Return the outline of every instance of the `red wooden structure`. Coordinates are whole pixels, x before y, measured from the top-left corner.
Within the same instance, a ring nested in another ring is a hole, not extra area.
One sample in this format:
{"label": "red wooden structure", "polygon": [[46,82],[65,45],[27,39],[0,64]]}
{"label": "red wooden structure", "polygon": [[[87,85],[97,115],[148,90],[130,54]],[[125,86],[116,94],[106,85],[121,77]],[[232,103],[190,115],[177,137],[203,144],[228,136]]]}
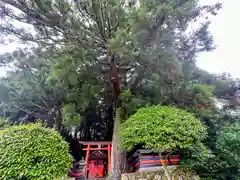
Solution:
{"label": "red wooden structure", "polygon": [[161,168],[163,162],[167,164],[169,166],[174,166],[180,164],[180,155],[178,154],[172,154],[168,156],[159,157],[158,155],[151,150],[141,149],[139,150],[137,150],[133,155],[133,156],[128,159],[128,170],[129,172],[144,171],[148,171],[150,168],[151,170],[158,167]]}
{"label": "red wooden structure", "polygon": [[[85,151],[85,159],[78,162],[78,165],[82,168],[70,168],[69,173],[69,177],[76,177],[99,178],[104,178],[104,176],[110,173],[111,159],[111,148],[112,142],[104,142],[98,141],[100,142],[92,141],[87,142],[85,141],[79,141],[83,146],[83,151]],[[151,150],[141,149],[135,152],[128,160],[128,171],[130,172],[143,171],[147,171],[154,168],[161,168],[163,160],[169,166],[174,166],[180,164],[180,155],[176,154],[170,155],[166,157],[160,157]]]}
{"label": "red wooden structure", "polygon": [[84,146],[83,150],[86,151],[85,161],[85,165],[83,171],[83,176],[91,178],[103,178],[105,174],[103,173],[107,171],[108,175],[110,173],[111,153],[111,142],[101,142],[89,141],[91,142],[80,141],[80,143]]}

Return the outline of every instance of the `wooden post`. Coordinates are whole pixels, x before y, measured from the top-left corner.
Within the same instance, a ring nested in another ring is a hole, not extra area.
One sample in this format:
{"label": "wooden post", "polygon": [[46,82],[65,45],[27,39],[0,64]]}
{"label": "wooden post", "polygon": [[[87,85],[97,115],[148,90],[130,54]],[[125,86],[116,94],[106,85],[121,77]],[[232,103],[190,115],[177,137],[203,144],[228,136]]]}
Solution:
{"label": "wooden post", "polygon": [[85,177],[87,173],[88,163],[90,151],[90,144],[88,144],[87,147],[87,151],[85,161],[84,174]]}
{"label": "wooden post", "polygon": [[112,145],[108,144],[108,175],[110,175],[111,163],[111,146]]}

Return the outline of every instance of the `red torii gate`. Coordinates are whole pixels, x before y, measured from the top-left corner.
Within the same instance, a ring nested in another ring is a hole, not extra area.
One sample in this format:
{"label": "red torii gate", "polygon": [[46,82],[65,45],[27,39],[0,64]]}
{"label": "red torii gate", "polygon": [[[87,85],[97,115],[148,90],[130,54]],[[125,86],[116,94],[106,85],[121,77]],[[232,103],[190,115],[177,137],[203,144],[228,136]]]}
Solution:
{"label": "red torii gate", "polygon": [[[104,176],[103,173],[104,170],[103,159],[101,159],[101,156],[96,156],[97,160],[90,160],[90,157],[91,151],[97,151],[100,153],[104,153],[101,151],[107,151],[107,168],[108,174],[110,174],[111,162],[111,146],[112,142],[108,141],[80,141],[79,143],[83,145],[83,150],[86,151],[85,161],[85,165],[83,170],[83,174],[86,178],[87,174],[88,171],[89,173],[89,178],[93,178],[97,176],[95,175],[98,174],[97,177],[101,178]],[[98,160],[98,165],[96,164],[97,162]]]}

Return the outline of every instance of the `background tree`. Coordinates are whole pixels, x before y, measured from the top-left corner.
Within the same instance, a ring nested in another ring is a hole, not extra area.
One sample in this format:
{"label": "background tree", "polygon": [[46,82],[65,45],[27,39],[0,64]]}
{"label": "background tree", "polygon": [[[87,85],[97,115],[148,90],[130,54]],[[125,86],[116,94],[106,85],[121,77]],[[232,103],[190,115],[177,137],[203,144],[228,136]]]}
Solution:
{"label": "background tree", "polygon": [[[14,114],[20,113],[19,117],[11,117],[13,122],[20,123],[19,120],[23,123],[27,121],[33,121],[40,119],[45,120],[47,126],[51,127],[55,126],[57,130],[60,130],[61,122],[61,116],[60,112],[61,108],[61,103],[64,98],[64,92],[59,89],[56,89],[51,83],[46,81],[49,74],[51,63],[48,57],[48,53],[40,50],[40,48],[35,49],[30,49],[18,50],[12,53],[9,53],[2,55],[2,66],[10,66],[6,76],[1,78],[2,91],[3,89],[1,99],[3,112]],[[3,62],[7,59],[8,58],[7,62]]]}

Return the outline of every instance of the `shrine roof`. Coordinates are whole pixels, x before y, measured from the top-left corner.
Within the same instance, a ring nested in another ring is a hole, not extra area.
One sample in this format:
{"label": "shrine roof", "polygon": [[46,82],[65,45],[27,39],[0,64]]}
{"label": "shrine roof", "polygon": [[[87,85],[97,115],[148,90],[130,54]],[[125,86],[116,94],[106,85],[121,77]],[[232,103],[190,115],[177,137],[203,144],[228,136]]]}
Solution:
{"label": "shrine roof", "polygon": [[90,144],[91,145],[105,145],[112,144],[112,142],[110,141],[79,141],[80,144],[86,145]]}

